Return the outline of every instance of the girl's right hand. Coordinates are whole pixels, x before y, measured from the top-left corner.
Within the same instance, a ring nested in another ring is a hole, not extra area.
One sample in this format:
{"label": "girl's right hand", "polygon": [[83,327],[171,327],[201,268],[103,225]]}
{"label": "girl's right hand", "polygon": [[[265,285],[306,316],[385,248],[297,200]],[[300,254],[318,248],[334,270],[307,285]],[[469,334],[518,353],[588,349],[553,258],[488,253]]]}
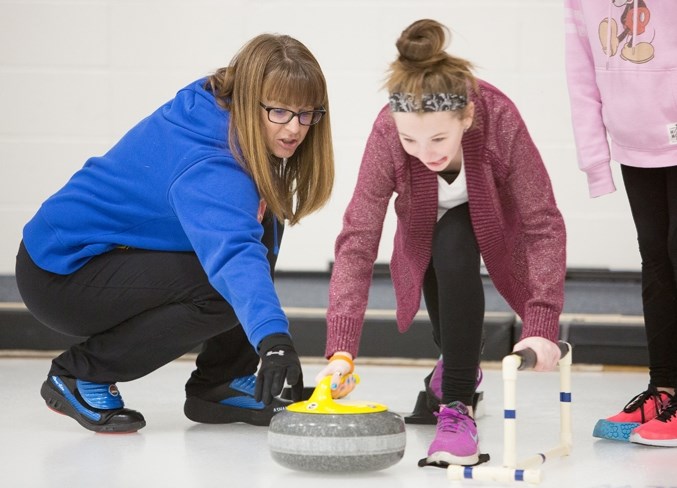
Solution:
{"label": "girl's right hand", "polygon": [[329,363],[316,375],[316,383],[319,383],[324,377],[328,376],[332,377],[330,388],[333,400],[347,396],[355,387],[357,382],[353,375],[354,367],[351,354],[346,352],[337,352],[329,359]]}
{"label": "girl's right hand", "polygon": [[532,349],[536,354],[537,362],[533,369],[540,372],[550,371],[554,370],[561,357],[561,352],[558,345],[551,341],[542,337],[534,336],[530,336],[520,341],[514,345],[513,352],[528,348]]}

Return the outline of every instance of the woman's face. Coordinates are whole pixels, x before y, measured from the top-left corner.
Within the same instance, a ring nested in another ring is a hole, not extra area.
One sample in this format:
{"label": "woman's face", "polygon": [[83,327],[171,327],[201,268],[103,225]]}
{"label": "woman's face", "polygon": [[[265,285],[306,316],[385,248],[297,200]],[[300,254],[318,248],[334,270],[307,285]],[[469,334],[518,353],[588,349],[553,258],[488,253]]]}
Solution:
{"label": "woman's face", "polygon": [[[265,140],[267,149],[275,156],[279,158],[287,158],[291,157],[307,135],[310,126],[300,124],[299,119],[296,115],[288,123],[273,123],[269,118],[269,111],[261,107],[261,114]],[[270,109],[272,106],[271,118],[276,118],[276,115],[283,115],[283,112],[277,111],[275,109],[289,110],[296,113],[313,110],[313,106],[292,106],[273,100],[269,100],[263,99],[261,103]]]}
{"label": "woman's face", "polygon": [[472,124],[472,106],[467,110],[465,118],[458,117],[458,113],[446,111],[417,113],[411,112],[393,112],[392,115],[395,121],[402,146],[408,154],[417,158],[431,171],[440,172],[450,169],[456,169],[461,161],[461,141],[464,131]]}

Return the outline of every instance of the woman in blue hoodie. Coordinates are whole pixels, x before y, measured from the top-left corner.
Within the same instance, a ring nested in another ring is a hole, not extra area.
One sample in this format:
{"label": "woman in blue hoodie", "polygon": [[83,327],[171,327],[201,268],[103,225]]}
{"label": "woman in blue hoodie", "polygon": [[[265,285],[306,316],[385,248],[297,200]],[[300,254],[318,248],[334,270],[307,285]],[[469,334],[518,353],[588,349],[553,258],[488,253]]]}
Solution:
{"label": "woman in blue hoodie", "polygon": [[303,384],[300,364],[271,277],[285,220],[292,226],[327,203],[333,185],[334,169],[326,80],[316,59],[302,43],[288,36],[263,34],[247,42],[228,66],[179,90],[175,97],[140,122],[103,156],[90,158],[57,193],[48,198],[25,227],[17,258],[16,279],[24,302],[33,315],[51,329],[84,339],[55,358],[40,392],[48,406],[75,419],[86,429],[98,432],[134,432],[146,424],[140,412],[125,408],[116,383],[137,379],[201,345],[196,368],[186,386],[185,414],[194,421],[212,423],[241,422],[267,426],[273,413],[284,405],[278,397],[286,380],[292,387],[293,400],[299,400]]}

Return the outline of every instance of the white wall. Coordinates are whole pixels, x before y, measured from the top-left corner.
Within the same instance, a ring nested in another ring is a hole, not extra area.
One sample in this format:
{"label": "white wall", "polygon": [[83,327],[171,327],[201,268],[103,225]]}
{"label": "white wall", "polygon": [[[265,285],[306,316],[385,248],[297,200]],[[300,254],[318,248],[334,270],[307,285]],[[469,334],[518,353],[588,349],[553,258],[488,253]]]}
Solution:
{"label": "white wall", "polygon": [[[227,64],[238,48],[260,32],[283,32],[298,38],[314,52],[325,72],[329,84],[337,167],[336,189],[328,207],[287,232],[278,268],[284,270],[325,270],[333,257],[333,242],[340,229],[342,212],[350,198],[365,141],[376,113],[387,99],[381,88],[386,68],[396,54],[394,43],[401,31],[414,20],[430,16],[452,27],[454,35],[450,50],[477,63],[479,75],[505,91],[517,104],[547,164],[568,229],[568,267],[607,268],[631,271],[640,268],[634,231],[618,171],[616,181],[619,192],[601,199],[588,199],[585,177],[576,167],[563,62],[563,8],[560,0],[351,0],[0,0],[0,255],[0,274],[13,274],[15,254],[23,226],[44,199],[59,188],[90,156],[103,153],[130,127],[189,82]],[[388,262],[395,219],[388,219],[378,260]]]}

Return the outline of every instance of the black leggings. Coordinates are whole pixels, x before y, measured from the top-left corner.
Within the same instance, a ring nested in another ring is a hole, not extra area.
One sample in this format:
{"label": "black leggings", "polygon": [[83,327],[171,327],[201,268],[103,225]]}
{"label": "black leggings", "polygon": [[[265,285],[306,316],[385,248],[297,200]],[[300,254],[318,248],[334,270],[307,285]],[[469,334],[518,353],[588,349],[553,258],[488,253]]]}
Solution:
{"label": "black leggings", "polygon": [[[254,373],[260,359],[244,333],[232,308],[210,284],[195,254],[191,252],[162,252],[134,249],[117,249],[94,258],[71,275],[60,275],[41,270],[31,259],[22,242],[17,256],[16,279],[23,301],[34,316],[45,325],[61,333],[86,338],[83,342],[71,347],[52,361],[50,374],[70,376],[89,381],[107,383],[130,381],[141,377],[201,345],[202,349],[196,360],[196,367],[186,386],[188,395],[198,395],[233,378]],[[264,238],[272,273],[277,256],[273,250],[275,234],[281,240],[283,225],[268,217],[264,221]]]}
{"label": "black leggings", "polygon": [[643,310],[649,355],[650,381],[653,386],[677,387],[677,166],[662,168],[638,168],[621,165],[624,183],[637,233],[641,260]]}
{"label": "black leggings", "polygon": [[433,327],[433,338],[441,351],[444,365],[442,387],[442,402],[446,404],[453,401],[460,401],[469,406],[472,402],[480,359],[485,304],[483,286],[480,273],[480,254],[471,223],[467,203],[448,210],[438,222],[434,232],[431,262],[424,279],[423,290],[426,305]]}

